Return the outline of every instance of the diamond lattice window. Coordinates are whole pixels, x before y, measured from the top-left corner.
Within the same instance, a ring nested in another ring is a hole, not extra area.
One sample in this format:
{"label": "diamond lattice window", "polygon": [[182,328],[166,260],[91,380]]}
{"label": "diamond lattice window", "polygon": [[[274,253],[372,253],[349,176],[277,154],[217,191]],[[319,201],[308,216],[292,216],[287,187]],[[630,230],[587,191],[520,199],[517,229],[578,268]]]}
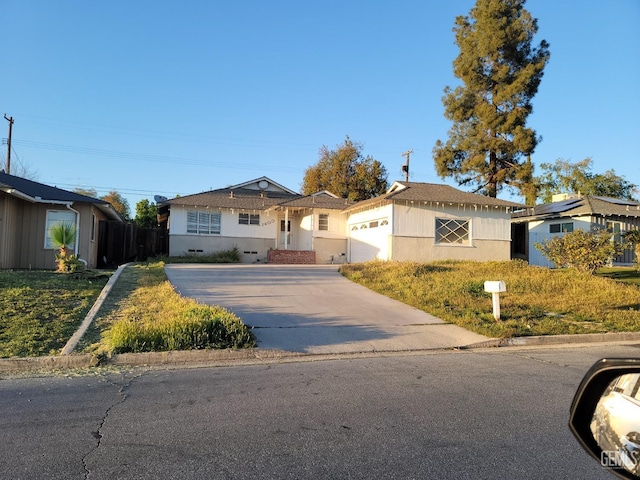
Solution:
{"label": "diamond lattice window", "polygon": [[448,219],[436,219],[436,243],[443,244],[466,245],[470,245],[470,224],[469,220]]}

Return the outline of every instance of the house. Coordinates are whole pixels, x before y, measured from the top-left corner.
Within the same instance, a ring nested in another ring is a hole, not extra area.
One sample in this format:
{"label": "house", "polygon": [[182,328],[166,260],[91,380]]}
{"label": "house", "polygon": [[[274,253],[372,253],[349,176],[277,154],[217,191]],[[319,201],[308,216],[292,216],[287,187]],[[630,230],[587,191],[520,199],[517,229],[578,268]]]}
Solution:
{"label": "house", "polygon": [[340,212],[345,205],[345,201],[328,192],[320,192],[314,195],[303,196],[281,185],[267,177],[261,177],[250,181],[224,188],[167,200],[159,204],[160,224],[167,226],[169,233],[169,255],[178,256],[193,254],[205,255],[238,247],[243,263],[267,262],[270,253],[280,252],[280,261],[285,261],[282,255],[297,263],[330,263],[332,254],[336,259],[346,251],[346,238],[343,221]]}
{"label": "house", "polygon": [[512,210],[522,208],[521,204],[461,191],[450,186],[439,184],[396,181],[385,194],[348,206],[343,210],[347,215],[346,221],[349,238],[348,258],[350,262],[359,262],[373,259],[427,262],[450,259],[484,261],[491,260],[508,260],[510,256],[510,215]]}
{"label": "house", "polygon": [[[580,229],[588,231],[598,228],[610,230],[614,236],[620,239],[621,234],[629,230],[640,228],[640,202],[597,196],[563,195],[554,197],[554,202],[527,208],[512,214],[513,246],[512,257],[517,258],[523,258],[533,265],[553,267],[552,263],[535,247],[535,243],[540,243],[547,239]],[[621,256],[614,258],[613,263],[619,265],[630,265],[633,261],[633,251],[629,248]]]}
{"label": "house", "polygon": [[87,268],[95,268],[98,263],[98,253],[99,249],[98,232],[100,222],[109,220],[122,222],[121,218],[108,202],[61,189],[5,173],[0,170],[0,269],[55,269],[55,250],[49,238],[48,231],[53,224],[60,222],[70,222],[76,226],[76,240],[71,248],[82,260],[87,261]]}
{"label": "house", "polygon": [[441,259],[508,260],[510,256],[510,213],[514,209],[523,207],[519,204],[464,192],[445,185],[410,182],[395,182],[386,194],[357,203],[351,203],[326,191],[303,196],[264,177],[237,185],[169,200],[159,204],[160,222],[169,228],[169,255],[204,254],[239,247],[243,262],[314,263],[332,263],[359,262],[373,259],[430,261]]}

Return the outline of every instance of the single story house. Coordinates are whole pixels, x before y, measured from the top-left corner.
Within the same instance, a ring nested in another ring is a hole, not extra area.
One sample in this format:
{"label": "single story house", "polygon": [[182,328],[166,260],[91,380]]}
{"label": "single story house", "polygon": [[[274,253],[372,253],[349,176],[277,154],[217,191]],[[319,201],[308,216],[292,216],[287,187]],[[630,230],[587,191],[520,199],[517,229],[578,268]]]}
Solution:
{"label": "single story house", "polygon": [[50,186],[0,171],[0,269],[55,269],[55,251],[48,234],[49,227],[58,222],[69,222],[76,226],[76,240],[70,249],[86,262],[88,268],[95,268],[98,263],[98,228],[101,221],[123,221],[118,214],[108,202]]}
{"label": "single story house", "polygon": [[[553,267],[552,263],[544,257],[540,251],[535,247],[535,243],[540,243],[554,236],[560,236],[578,229],[589,231],[597,228],[610,230],[612,234],[619,239],[624,232],[635,229],[640,229],[640,202],[597,196],[563,195],[554,197],[554,202],[527,208],[512,214],[513,246],[512,257],[525,259],[532,265]],[[628,248],[622,255],[612,260],[615,265],[632,265],[634,252]]]}
{"label": "single story house", "polygon": [[396,181],[385,194],[346,207],[343,212],[347,214],[346,222],[349,239],[348,257],[350,262],[359,262],[372,259],[427,262],[450,259],[484,261],[510,259],[510,215],[513,210],[523,208],[521,204],[461,191],[448,185],[425,183]]}
{"label": "single story house", "polygon": [[519,204],[461,191],[445,185],[411,182],[395,182],[385,194],[361,202],[351,203],[326,191],[303,196],[265,177],[237,185],[164,201],[159,204],[160,223],[169,229],[169,255],[207,254],[238,246],[243,262],[330,263],[359,262],[376,259],[430,261],[442,259],[505,260],[510,259],[510,215],[512,210],[524,207]]}
{"label": "single story house", "polygon": [[299,263],[330,263],[332,255],[336,261],[346,253],[346,238],[341,211],[347,202],[328,192],[320,192],[313,195],[303,196],[275,182],[265,176],[236,185],[159,202],[159,223],[169,230],[169,256],[179,256],[192,254],[203,255],[238,247],[243,263],[267,262],[270,253],[288,251],[291,261],[296,261],[291,257],[297,254]]}

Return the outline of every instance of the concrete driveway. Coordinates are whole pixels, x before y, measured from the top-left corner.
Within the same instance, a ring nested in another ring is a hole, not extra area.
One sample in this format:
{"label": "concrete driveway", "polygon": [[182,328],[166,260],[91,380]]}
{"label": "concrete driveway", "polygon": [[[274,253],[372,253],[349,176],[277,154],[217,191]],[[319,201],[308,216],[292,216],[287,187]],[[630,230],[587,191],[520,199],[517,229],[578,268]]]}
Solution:
{"label": "concrete driveway", "polygon": [[336,265],[317,265],[171,264],[164,266],[167,276],[178,292],[206,304],[223,306],[234,312],[248,325],[253,327],[260,348],[319,354],[385,351],[403,351],[459,347],[489,339],[468,331],[414,308],[371,291],[342,277]]}

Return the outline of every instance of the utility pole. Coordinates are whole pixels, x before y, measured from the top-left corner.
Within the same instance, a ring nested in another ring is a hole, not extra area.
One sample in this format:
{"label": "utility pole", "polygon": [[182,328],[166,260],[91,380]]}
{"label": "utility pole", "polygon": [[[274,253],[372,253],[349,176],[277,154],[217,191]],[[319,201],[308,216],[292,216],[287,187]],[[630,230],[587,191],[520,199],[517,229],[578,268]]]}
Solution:
{"label": "utility pole", "polygon": [[400,155],[406,157],[406,163],[402,166],[402,170],[405,174],[405,181],[408,182],[409,180],[409,164],[410,156],[413,152],[413,150],[411,149]]}
{"label": "utility pole", "polygon": [[9,133],[7,141],[7,150],[6,173],[10,175],[10,163],[11,149],[12,127],[14,121],[13,117],[7,117],[6,113],[5,112],[4,117],[9,123]]}

